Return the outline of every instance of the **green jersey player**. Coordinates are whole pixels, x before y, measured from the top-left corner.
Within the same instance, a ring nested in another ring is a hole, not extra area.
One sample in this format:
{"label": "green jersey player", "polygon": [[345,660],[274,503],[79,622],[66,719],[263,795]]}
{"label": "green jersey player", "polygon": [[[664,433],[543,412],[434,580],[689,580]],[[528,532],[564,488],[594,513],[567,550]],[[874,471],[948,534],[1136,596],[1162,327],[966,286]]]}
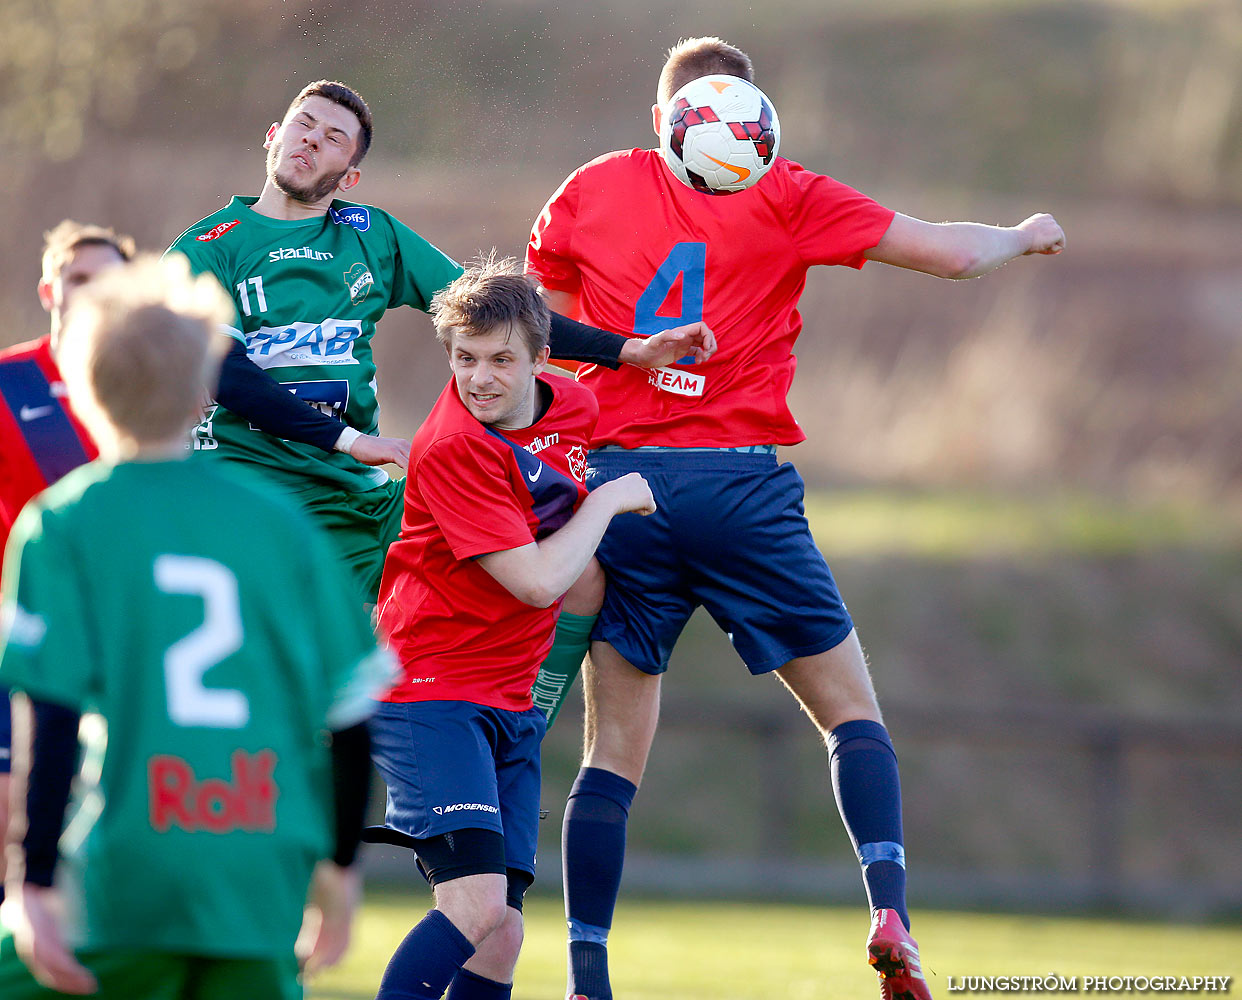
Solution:
{"label": "green jersey player", "polygon": [[[224,294],[207,278],[192,279],[183,262],[147,259],[98,279],[74,306],[62,336],[62,370],[71,395],[100,447],[101,460],[77,470],[26,508],[14,528],[6,564],[0,681],[15,690],[15,801],[26,813],[9,832],[21,840],[8,876],[5,922],[15,933],[0,946],[0,994],[8,1000],[94,990],[104,997],[301,997],[295,948],[310,884],[313,894],[305,957],[311,969],[341,957],[358,886],[351,866],[360,831],[368,774],[366,728],[372,696],[391,679],[388,656],[377,651],[365,615],[335,567],[339,559],[306,516],[264,482],[237,470],[187,462],[185,441],[213,366],[211,309],[228,309]],[[89,735],[77,811],[60,842],[66,859],[57,873],[57,850],[81,711]]]}
{"label": "green jersey player", "polygon": [[[360,162],[371,144],[372,122],[369,107],[353,89],[333,81],[319,81],[306,86],[267,134],[266,180],[259,197],[233,198],[228,205],[188,229],[169,249],[187,255],[194,270],[211,272],[232,295],[235,309],[230,331],[236,342],[225,361],[218,394],[193,436],[198,454],[247,463],[274,478],[325,525],[355,571],[361,594],[374,601],[385,551],[400,527],[402,488],[378,467],[390,462],[404,469],[409,442],[377,436],[376,372],[370,345],[376,323],[388,309],[404,305],[427,311],[433,295],[462,273],[459,265],[383,210],[342,199],[360,182]],[[710,331],[697,322],[644,339],[628,339],[556,317],[553,326],[553,356],[594,362],[615,368],[622,362],[657,368],[687,355],[705,359],[715,348]]]}

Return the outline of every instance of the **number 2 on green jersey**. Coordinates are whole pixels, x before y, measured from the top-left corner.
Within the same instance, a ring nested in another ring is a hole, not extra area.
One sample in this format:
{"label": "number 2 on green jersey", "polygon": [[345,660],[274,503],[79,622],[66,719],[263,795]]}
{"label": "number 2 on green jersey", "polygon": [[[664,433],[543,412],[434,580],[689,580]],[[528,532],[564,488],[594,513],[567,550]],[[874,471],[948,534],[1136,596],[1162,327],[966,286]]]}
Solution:
{"label": "number 2 on green jersey", "polygon": [[205,687],[203,677],[211,668],[241,648],[243,633],[237,579],[229,568],[211,559],[163,553],[154,560],[154,578],[157,588],[165,594],[197,596],[204,602],[204,622],[167,648],[164,658],[167,707],[170,718],[176,725],[218,728],[243,728],[249,721],[249,701],[241,690]]}

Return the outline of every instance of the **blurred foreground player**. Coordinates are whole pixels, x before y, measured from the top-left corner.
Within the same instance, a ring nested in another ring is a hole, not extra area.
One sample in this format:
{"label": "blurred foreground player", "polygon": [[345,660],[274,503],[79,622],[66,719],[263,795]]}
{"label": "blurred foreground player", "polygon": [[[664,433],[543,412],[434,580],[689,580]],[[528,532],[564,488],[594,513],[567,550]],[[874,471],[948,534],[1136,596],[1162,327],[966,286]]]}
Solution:
{"label": "blurred foreground player", "polygon": [[[12,933],[0,942],[0,994],[7,999],[93,992],[108,998],[301,997],[295,941],[303,928],[306,965],[311,970],[340,958],[359,890],[353,864],[365,801],[371,696],[389,680],[389,656],[376,650],[367,622],[345,583],[338,558],[303,515],[285,500],[229,472],[186,462],[188,432],[218,368],[214,327],[229,304],[211,278],[191,279],[184,262],[147,259],[102,276],[79,296],[62,331],[60,365],[77,409],[99,446],[101,460],[73,472],[26,508],[15,524],[5,573],[0,679],[14,691],[14,814],[8,830],[8,895],[1,914]],[[75,766],[80,712],[95,712],[83,770],[81,806],[64,834],[65,862],[58,871],[58,843]],[[249,530],[232,529],[241,513]]]}
{"label": "blurred foreground player", "polygon": [[[64,317],[78,290],[100,272],[124,263],[134,255],[134,240],[107,228],[65,220],[45,234],[37,296],[50,317],[50,332],[41,338],[0,350],[0,556],[15,519],[28,500],[71,470],[97,457],[96,446],[71,409],[55,358]],[[7,693],[0,689],[0,832],[7,826],[11,731]],[[4,875],[4,860],[0,854],[0,883]]]}
{"label": "blurred foreground player", "polygon": [[372,721],[373,757],[388,786],[386,825],[373,838],[414,849],[420,869],[434,888],[435,905],[400,944],[383,976],[378,998],[435,1000],[447,989],[450,1000],[506,1000],[522,940],[522,900],[534,876],[540,788],[540,744],[547,726],[543,710],[532,703],[531,686],[550,645],[562,595],[583,574],[610,519],[621,512],[651,513],[655,501],[641,476],[622,477],[587,496],[585,486],[585,448],[599,411],[593,394],[570,379],[542,372],[548,359],[549,312],[532,282],[504,262],[489,259],[452,283],[432,304],[438,336],[447,347],[453,376],[412,442],[401,536],[390,547],[380,590],[379,625],[402,664],[403,679],[387,694]]}
{"label": "blurred foreground player", "polygon": [[[1055,254],[1065,246],[1061,227],[1048,215],[1036,215],[1011,228],[965,223],[931,224],[892,212],[851,188],[780,157],[754,186],[726,197],[703,193],[677,181],[658,150],[633,150],[604,155],[572,173],[547,204],[533,227],[526,263],[548,291],[552,307],[602,327],[653,330],[663,324],[704,320],[717,334],[718,352],[693,368],[670,367],[661,379],[627,369],[606,380],[589,371],[580,377],[600,399],[601,415],[590,459],[590,487],[638,470],[649,479],[662,507],[652,518],[617,518],[598,550],[608,583],[585,678],[587,710],[584,762],[565,812],[563,843],[570,958],[569,993],[597,1000],[610,998],[606,944],[620,882],[628,811],[645,767],[658,719],[660,680],[678,636],[697,605],[709,610],[754,675],[774,672],[795,696],[827,744],[834,792],[860,862],[873,916],[867,951],[885,997],[928,997],[906,911],[904,850],[897,762],[854,627],[803,514],[804,484],[792,464],[778,465],[775,449],[804,439],[785,402],[796,364],[791,350],[803,324],[796,307],[812,264],[860,267],[870,259],[947,278],[972,278],[1024,254]],[[661,74],[652,118],[657,135],[673,95],[688,82],[718,72],[754,82],[749,57],[717,38],[696,38],[673,47]]]}

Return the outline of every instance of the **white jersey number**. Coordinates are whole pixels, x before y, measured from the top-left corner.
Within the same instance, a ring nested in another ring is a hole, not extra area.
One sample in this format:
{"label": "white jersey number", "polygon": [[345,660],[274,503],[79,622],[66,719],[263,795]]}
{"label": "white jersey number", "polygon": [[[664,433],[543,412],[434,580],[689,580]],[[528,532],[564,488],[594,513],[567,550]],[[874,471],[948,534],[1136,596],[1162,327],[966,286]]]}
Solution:
{"label": "white jersey number", "polygon": [[167,594],[198,596],[204,603],[204,621],[167,649],[163,657],[169,718],[177,725],[219,728],[242,728],[249,722],[249,702],[241,690],[205,687],[202,680],[208,670],[242,647],[243,633],[237,580],[232,571],[222,564],[206,558],[165,554],[157,557],[154,564],[154,580],[159,590]]}
{"label": "white jersey number", "polygon": [[247,287],[248,284],[254,289],[258,312],[266,312],[267,306],[261,276],[254,276],[237,284],[235,288],[243,315],[248,317],[252,315],[251,302]]}

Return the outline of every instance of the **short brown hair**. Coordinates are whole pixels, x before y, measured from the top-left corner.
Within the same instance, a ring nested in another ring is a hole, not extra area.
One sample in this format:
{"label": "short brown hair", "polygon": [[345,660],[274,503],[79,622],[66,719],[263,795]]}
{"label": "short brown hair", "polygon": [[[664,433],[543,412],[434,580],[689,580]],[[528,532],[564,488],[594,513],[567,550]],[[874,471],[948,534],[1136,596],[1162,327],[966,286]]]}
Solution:
{"label": "short brown hair", "polygon": [[81,246],[96,245],[111,246],[124,261],[132,260],[135,252],[135,241],[131,236],[119,234],[110,227],[80,223],[70,219],[65,219],[44,234],[44,245],[41,264],[43,281],[49,282]]}
{"label": "short brown hair", "polygon": [[515,257],[500,258],[494,250],[472,262],[461,276],[434,296],[431,307],[437,339],[451,349],[453,335],[467,336],[484,334],[503,326],[517,329],[535,360],[550,340],[550,310],[533,281],[523,274]]}
{"label": "short brown hair", "polygon": [[715,74],[733,75],[753,83],[753,68],[750,58],[745,52],[715,36],[682,39],[669,49],[659,80],[657,95],[658,103],[662,106],[686,83],[704,76]]}
{"label": "short brown hair", "polygon": [[232,317],[231,300],[211,275],[192,276],[187,260],[177,253],[164,258],[146,253],[125,266],[109,270],[84,287],[68,312],[57,359],[75,406],[96,439],[102,442],[143,444],[171,440],[191,425],[195,407],[214,386],[226,342],[217,328]]}
{"label": "short brown hair", "polygon": [[285,119],[309,97],[318,96],[338,104],[354,114],[361,126],[355,149],[350,161],[350,166],[355,166],[363,159],[371,145],[373,130],[373,121],[371,112],[365,100],[353,89],[342,83],[325,79],[313,82],[304,87],[290,105],[285,114]]}

